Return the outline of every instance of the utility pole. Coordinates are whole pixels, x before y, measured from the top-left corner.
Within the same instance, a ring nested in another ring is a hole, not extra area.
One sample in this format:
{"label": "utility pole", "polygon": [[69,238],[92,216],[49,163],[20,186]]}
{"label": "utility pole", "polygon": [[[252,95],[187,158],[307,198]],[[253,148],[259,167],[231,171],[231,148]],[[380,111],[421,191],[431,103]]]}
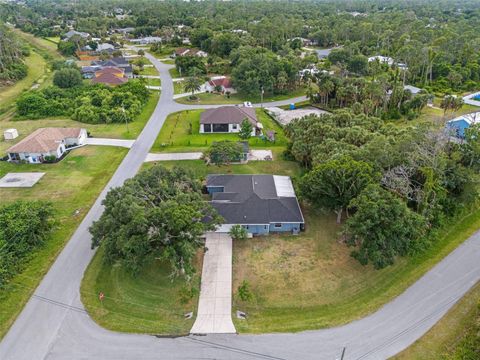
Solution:
{"label": "utility pole", "polygon": [[261,106],[263,109],[263,103],[264,89],[263,84],[261,87]]}

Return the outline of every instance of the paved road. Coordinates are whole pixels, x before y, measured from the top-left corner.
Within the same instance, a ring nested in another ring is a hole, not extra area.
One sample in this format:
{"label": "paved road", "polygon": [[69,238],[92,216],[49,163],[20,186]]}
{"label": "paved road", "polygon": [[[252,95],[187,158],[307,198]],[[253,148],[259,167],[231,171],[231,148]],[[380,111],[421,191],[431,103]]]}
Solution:
{"label": "paved road", "polygon": [[[159,338],[145,335],[122,334],[108,331],[98,326],[87,316],[79,297],[79,287],[84,272],[94,253],[90,248],[89,225],[102,214],[101,202],[110,187],[118,186],[138,171],[164,122],[167,115],[172,112],[195,107],[178,104],[172,101],[173,89],[167,66],[147,55],[160,72],[163,88],[159,102],[151,118],[110,181],[47,274],[8,333],[0,344],[0,360],[70,359],[103,359],[284,359],[299,360],[338,359],[342,350],[346,346],[346,359],[384,359],[402,350],[421,336],[472,286],[480,279],[480,232],[474,235],[401,295],[372,315],[338,328],[291,334],[243,335],[211,335],[199,337],[192,336],[174,339]],[[277,102],[268,106],[282,105]]]}
{"label": "paved road", "polygon": [[205,247],[207,250],[204,256],[203,263],[201,285],[198,310],[196,319],[190,332],[193,334],[218,334],[237,333],[231,318],[232,306],[232,239],[228,234],[212,233],[207,233]]}

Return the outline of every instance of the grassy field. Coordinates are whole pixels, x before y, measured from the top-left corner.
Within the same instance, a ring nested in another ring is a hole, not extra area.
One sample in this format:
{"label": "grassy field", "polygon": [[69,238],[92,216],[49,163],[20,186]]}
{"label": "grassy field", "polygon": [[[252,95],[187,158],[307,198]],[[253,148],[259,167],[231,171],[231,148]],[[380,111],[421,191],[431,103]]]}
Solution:
{"label": "grassy field", "polygon": [[[408,348],[396,356],[391,359],[398,360],[410,360],[415,359],[422,360],[429,359],[433,360],[440,359],[464,359],[462,355],[457,353],[460,342],[466,337],[477,337],[477,344],[480,333],[475,333],[475,326],[477,330],[480,323],[480,283],[477,283],[441,320],[430,329],[427,333]],[[470,357],[467,359],[474,359],[474,357]]]}
{"label": "grassy field", "polygon": [[173,82],[174,92],[174,94],[180,94],[185,93],[185,91],[184,87],[185,83],[182,81],[175,81],[177,82]]}
{"label": "grassy field", "polygon": [[[213,142],[221,140],[227,140],[236,141],[240,140],[237,134],[199,134],[199,125],[201,110],[190,110],[176,113],[169,115],[163,127],[152,148],[152,152],[173,151],[184,151],[184,152],[201,150],[207,148]],[[250,146],[256,148],[265,148],[286,147],[287,141],[280,126],[276,123],[261,109],[256,109],[257,119],[263,124],[265,132],[273,129],[276,133],[276,138],[275,142],[264,141],[258,137],[253,137],[249,139]],[[190,131],[190,124],[191,126],[191,134]]]}
{"label": "grassy field", "polygon": [[[242,103],[245,101],[249,101],[253,103],[260,103],[261,99],[260,95],[256,96],[244,96],[237,94],[233,94],[228,97],[224,95],[220,94],[208,93],[197,94],[197,100],[191,100],[187,97],[183,97],[175,100],[177,102],[184,104],[200,104],[204,105],[211,104],[235,104]],[[287,94],[267,96],[264,97],[263,102],[267,102],[284,100],[305,95],[305,89],[301,88]]]}
{"label": "grassy field", "polygon": [[176,68],[173,68],[169,70],[169,72],[172,78],[178,78],[182,77]]}
{"label": "grassy field", "polygon": [[148,86],[161,86],[161,79],[157,78],[149,78],[145,79]]}
{"label": "grassy field", "polygon": [[153,66],[151,67],[144,67],[144,69],[140,71],[139,70],[139,75],[152,75],[156,76],[160,74],[158,73],[157,69]]}
{"label": "grassy field", "polygon": [[45,245],[33,254],[25,269],[12,280],[5,289],[0,292],[0,339],[5,334],[42,278],[77,227],[126,154],[127,149],[111,147],[98,147],[89,146],[74,150],[58,163],[37,165],[25,164],[17,165],[4,162],[0,162],[0,178],[8,172],[36,171],[46,173],[40,181],[32,188],[0,189],[0,196],[2,204],[20,200],[30,200],[39,199],[53,202],[56,214],[57,225]]}
{"label": "grassy field", "polygon": [[273,332],[291,332],[335,326],[358,319],[376,310],[402,292],[410,285],[472,234],[480,228],[480,208],[461,219],[452,220],[450,226],[445,226],[444,231],[440,231],[431,247],[425,252],[409,258],[398,259],[395,265],[382,270],[375,270],[370,266],[362,266],[350,256],[350,249],[340,242],[337,232],[341,229],[335,223],[333,216],[306,209],[305,214],[307,231],[295,237],[273,236],[266,238],[258,238],[236,243],[234,247],[234,296],[240,283],[244,280],[249,282],[255,299],[247,303],[241,302],[235,295],[233,311],[239,309],[248,313],[248,320],[234,320],[238,331],[254,333]]}
{"label": "grassy field", "polygon": [[3,134],[4,129],[15,128],[19,131],[19,137],[13,141],[5,141],[2,136],[0,139],[0,155],[3,156],[5,150],[28,135],[36,129],[43,127],[84,127],[89,131],[92,136],[97,137],[117,138],[126,139],[135,139],[139,134],[155,109],[159,96],[158,92],[153,92],[147,104],[135,121],[129,124],[129,133],[125,124],[86,124],[68,119],[50,119],[28,120],[15,121],[10,118],[5,118],[0,120],[0,133]]}
{"label": "grassy field", "polygon": [[31,51],[30,55],[25,60],[25,62],[28,67],[28,71],[27,76],[13,85],[0,87],[0,108],[5,109],[12,105],[15,100],[25,91],[29,90],[35,83],[39,83],[45,80],[44,77],[49,71],[46,61],[42,56],[35,51]]}
{"label": "grassy field", "polygon": [[[82,282],[81,291],[82,301],[90,315],[95,321],[105,328],[117,331],[157,334],[182,335],[188,333],[193,324],[194,319],[184,320],[184,314],[191,311],[196,312],[198,300],[198,292],[191,298],[185,298],[183,294],[187,287],[185,281],[179,278],[172,280],[169,276],[169,265],[155,259],[149,263],[134,277],[127,272],[119,265],[107,265],[102,261],[103,250],[101,247],[88,267]],[[98,295],[101,291],[106,295],[102,305],[99,300]],[[199,289],[199,275],[193,280],[195,289]],[[197,256],[196,268],[201,269],[201,256]]]}

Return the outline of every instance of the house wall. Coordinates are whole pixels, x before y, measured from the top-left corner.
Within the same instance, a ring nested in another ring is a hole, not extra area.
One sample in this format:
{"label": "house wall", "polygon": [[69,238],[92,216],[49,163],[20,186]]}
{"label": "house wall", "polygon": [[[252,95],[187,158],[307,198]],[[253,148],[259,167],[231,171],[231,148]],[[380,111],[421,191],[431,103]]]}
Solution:
{"label": "house wall", "polygon": [[291,232],[295,230],[298,231],[300,231],[301,227],[301,223],[279,223],[283,226],[279,227],[275,227],[275,223],[271,223],[269,227],[269,231],[272,232]]}
{"label": "house wall", "polygon": [[265,235],[269,233],[269,225],[265,224],[266,225],[252,225],[248,224],[250,225],[241,225],[248,230],[246,231],[254,235]]}
{"label": "house wall", "polygon": [[447,128],[450,132],[451,130],[451,135],[463,138],[465,137],[465,129],[469,128],[469,124],[466,120],[462,119],[458,120],[452,121],[447,123]]}

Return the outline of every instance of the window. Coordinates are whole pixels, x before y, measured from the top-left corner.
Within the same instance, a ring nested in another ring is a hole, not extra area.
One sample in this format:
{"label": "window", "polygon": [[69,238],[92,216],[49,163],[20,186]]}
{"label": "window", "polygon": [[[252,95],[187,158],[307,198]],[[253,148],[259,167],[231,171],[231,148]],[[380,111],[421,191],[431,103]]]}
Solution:
{"label": "window", "polygon": [[204,124],[203,126],[204,132],[211,132],[211,124]]}
{"label": "window", "polygon": [[233,124],[232,126],[232,130],[237,130],[237,124]]}
{"label": "window", "polygon": [[229,127],[228,124],[213,124],[213,132],[225,132],[225,133],[229,131]]}
{"label": "window", "polygon": [[277,228],[281,228],[282,226],[282,224],[281,223],[278,223],[274,224],[274,227]]}

